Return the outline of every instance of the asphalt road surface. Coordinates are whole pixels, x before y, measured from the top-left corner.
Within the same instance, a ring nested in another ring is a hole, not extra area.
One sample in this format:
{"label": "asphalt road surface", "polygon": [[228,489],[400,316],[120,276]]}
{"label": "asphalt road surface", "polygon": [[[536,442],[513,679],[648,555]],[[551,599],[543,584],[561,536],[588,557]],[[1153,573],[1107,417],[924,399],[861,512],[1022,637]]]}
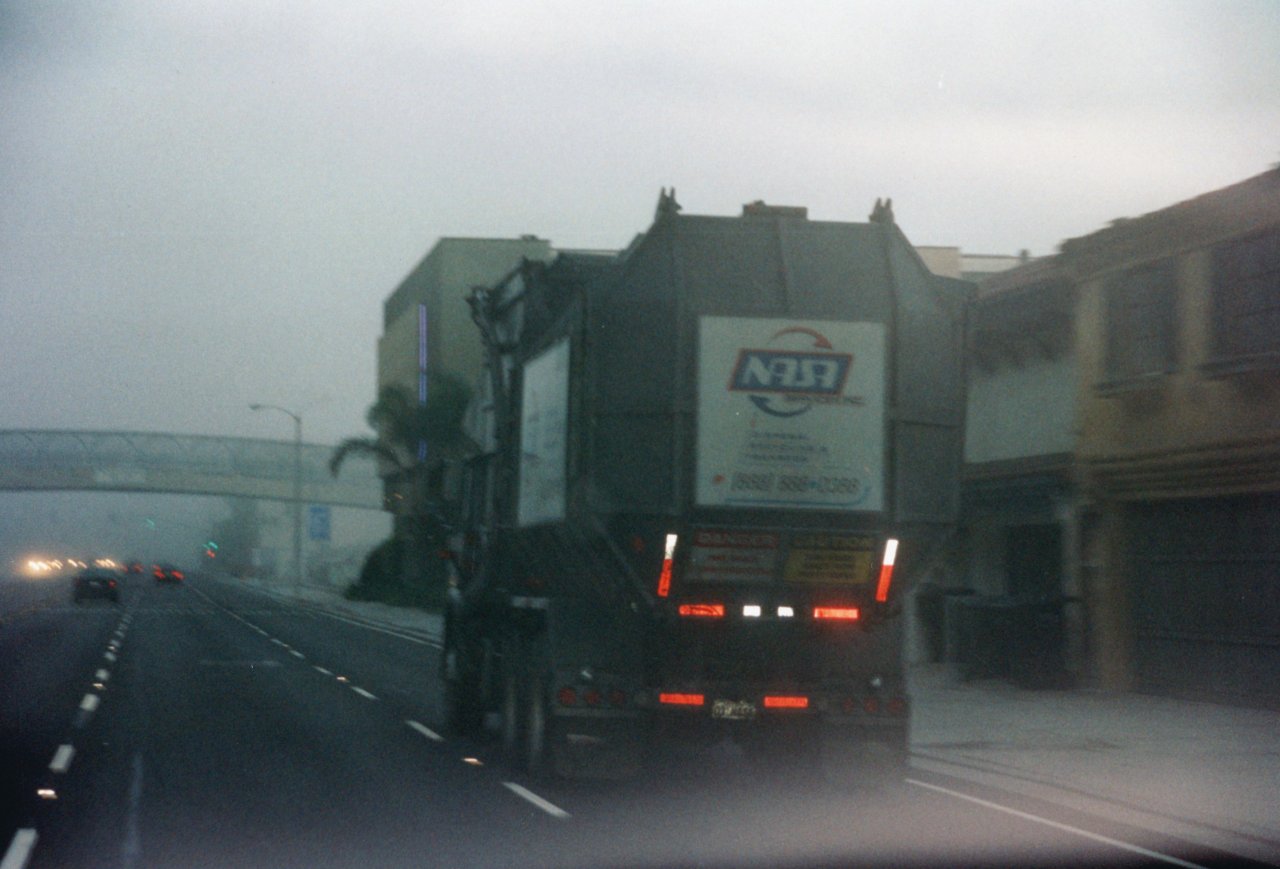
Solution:
{"label": "asphalt road surface", "polygon": [[224,581],[196,576],[180,586],[158,586],[147,577],[126,577],[123,602],[72,605],[67,580],[0,580],[0,867],[224,867],[918,865],[1211,865],[1228,859],[1138,830],[934,774],[912,774],[898,790],[864,793],[834,789],[786,766],[762,770],[727,743],[708,750],[674,747],[660,753],[642,778],[618,784],[533,780],[502,763],[495,742],[452,738],[439,721],[438,649],[425,637],[355,623],[317,610],[295,608]]}

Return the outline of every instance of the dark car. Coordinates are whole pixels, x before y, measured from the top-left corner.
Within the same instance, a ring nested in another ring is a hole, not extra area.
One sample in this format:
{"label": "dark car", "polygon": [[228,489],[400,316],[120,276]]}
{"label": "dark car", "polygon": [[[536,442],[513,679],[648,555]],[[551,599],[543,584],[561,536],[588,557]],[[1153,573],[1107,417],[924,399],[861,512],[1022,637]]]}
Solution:
{"label": "dark car", "polygon": [[90,568],[82,571],[76,575],[73,581],[73,600],[77,605],[87,598],[97,597],[106,599],[119,604],[120,598],[119,582],[117,575],[114,571],[101,568]]}
{"label": "dark car", "polygon": [[157,582],[169,582],[178,583],[184,580],[184,573],[178,568],[170,564],[157,564],[153,566],[153,575]]}

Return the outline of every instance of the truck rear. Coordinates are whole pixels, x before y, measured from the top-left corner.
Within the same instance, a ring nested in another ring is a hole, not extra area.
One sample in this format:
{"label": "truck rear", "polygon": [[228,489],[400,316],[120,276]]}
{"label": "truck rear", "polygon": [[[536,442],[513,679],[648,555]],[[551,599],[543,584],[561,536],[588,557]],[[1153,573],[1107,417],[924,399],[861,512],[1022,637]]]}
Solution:
{"label": "truck rear", "polygon": [[894,772],[905,760],[909,707],[902,660],[902,591],[950,531],[955,519],[963,417],[962,324],[969,285],[930,274],[881,204],[867,223],[810,222],[803,209],[751,205],[737,218],[685,216],[665,193],[653,226],[619,256],[564,254],[551,264],[527,263],[495,287],[476,290],[471,302],[489,353],[490,379],[472,430],[483,451],[469,463],[456,592],[447,615],[444,672],[456,724],[476,728],[489,716],[511,755],[530,768],[570,775],[616,775],[635,769],[655,739],[731,736],[754,750],[807,752],[843,778]]}

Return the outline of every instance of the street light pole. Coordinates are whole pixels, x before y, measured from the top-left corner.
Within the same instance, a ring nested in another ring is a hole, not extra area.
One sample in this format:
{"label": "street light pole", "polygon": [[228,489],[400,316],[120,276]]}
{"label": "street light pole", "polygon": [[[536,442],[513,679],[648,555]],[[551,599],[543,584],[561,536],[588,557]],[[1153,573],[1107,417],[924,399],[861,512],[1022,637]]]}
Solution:
{"label": "street light pole", "polygon": [[287,415],[294,421],[294,446],[293,501],[294,509],[293,538],[294,578],[294,589],[296,593],[301,587],[304,573],[302,556],[302,419],[299,414],[278,405],[254,403],[249,406],[252,411],[267,409],[277,410]]}

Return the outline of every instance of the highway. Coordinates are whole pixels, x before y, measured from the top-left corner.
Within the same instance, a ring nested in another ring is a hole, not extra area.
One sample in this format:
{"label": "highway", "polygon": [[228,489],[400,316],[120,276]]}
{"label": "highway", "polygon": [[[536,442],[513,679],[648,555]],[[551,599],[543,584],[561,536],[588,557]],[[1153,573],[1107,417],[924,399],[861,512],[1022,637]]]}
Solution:
{"label": "highway", "polygon": [[181,586],[158,586],[145,577],[126,577],[123,604],[71,604],[68,580],[0,578],[0,849],[4,869],[23,867],[275,867],[700,865],[704,866],[919,865],[1211,865],[1214,857],[1145,832],[934,774],[913,773],[899,791],[866,793],[839,791],[786,768],[761,769],[728,744],[708,750],[673,748],[659,754],[641,779],[621,783],[532,780],[503,763],[494,742],[456,739],[441,725],[436,647],[423,636],[362,625],[310,608],[298,608],[212,577],[195,576]]}

